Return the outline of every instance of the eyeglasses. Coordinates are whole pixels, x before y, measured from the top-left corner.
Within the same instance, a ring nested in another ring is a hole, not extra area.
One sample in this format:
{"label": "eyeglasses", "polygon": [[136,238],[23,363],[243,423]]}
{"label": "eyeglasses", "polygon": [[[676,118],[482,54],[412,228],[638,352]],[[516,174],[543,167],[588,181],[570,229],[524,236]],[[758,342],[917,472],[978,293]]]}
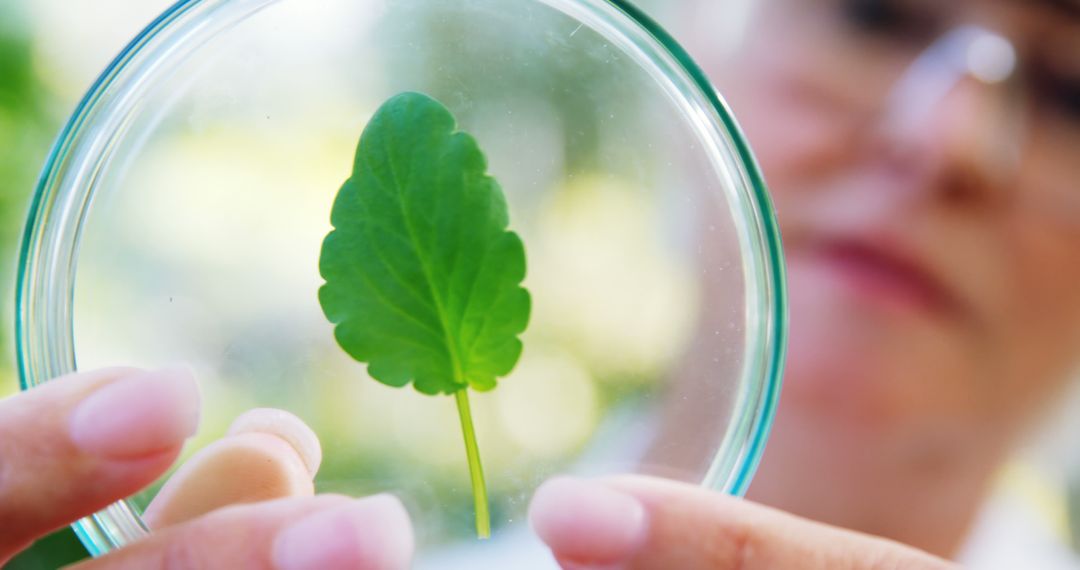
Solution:
{"label": "eyeglasses", "polygon": [[798,53],[791,54],[820,94],[850,109],[874,113],[883,121],[909,126],[922,124],[958,87],[978,93],[980,134],[977,140],[986,167],[1017,182],[1016,203],[1080,228],[1080,4],[1069,0],[999,0],[936,2],[913,0],[777,0],[774,8],[798,36]]}

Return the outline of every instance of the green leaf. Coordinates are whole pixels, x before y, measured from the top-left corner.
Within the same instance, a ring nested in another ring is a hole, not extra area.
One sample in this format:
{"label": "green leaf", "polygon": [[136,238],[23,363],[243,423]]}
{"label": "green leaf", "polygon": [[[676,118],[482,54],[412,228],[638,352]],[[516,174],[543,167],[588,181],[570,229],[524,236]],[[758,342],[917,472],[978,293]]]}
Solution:
{"label": "green leaf", "polygon": [[467,386],[483,391],[495,388],[497,379],[512,371],[523,348],[518,336],[527,327],[531,303],[529,293],[521,286],[526,270],[524,246],[518,235],[508,230],[508,207],[498,183],[486,173],[486,159],[472,136],[456,130],[456,120],[442,104],[420,93],[405,93],[391,98],[376,112],[361,136],[351,176],[339,191],[330,218],[335,229],[324,239],[319,270],[326,282],[318,294],[326,317],[336,325],[335,336],[342,348],[356,360],[367,363],[370,376],[395,388],[412,383],[419,392],[451,394]]}
{"label": "green leaf", "polygon": [[416,92],[391,97],[376,113],[362,133],[351,176],[340,189],[330,216],[334,229],[323,242],[319,271],[327,283],[319,290],[319,300],[341,347],[357,361],[368,363],[368,372],[374,379],[397,388],[411,383],[423,394],[454,394],[460,417],[474,497],[478,537],[485,538],[491,533],[486,488],[466,389],[489,390],[516,365],[523,348],[518,336],[528,325],[531,303],[529,294],[521,285],[526,269],[524,246],[518,235],[507,230],[509,220],[507,204],[498,183],[486,173],[486,160],[473,137],[458,131],[452,114],[439,102]]}

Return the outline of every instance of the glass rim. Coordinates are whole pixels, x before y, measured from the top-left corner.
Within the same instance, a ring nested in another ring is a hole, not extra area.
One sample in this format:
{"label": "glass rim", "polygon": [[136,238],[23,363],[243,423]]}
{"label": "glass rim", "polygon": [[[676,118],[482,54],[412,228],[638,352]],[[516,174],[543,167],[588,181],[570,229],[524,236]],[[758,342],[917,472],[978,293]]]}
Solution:
{"label": "glass rim", "polygon": [[[61,177],[69,161],[89,161],[98,166],[109,156],[109,145],[73,158],[72,151],[78,150],[104,99],[118,95],[109,91],[142,56],[186,14],[205,5],[222,6],[244,0],[179,0],[147,25],[98,76],[73,111],[48,154],[32,198],[19,252],[15,312],[16,356],[20,386],[24,390],[77,369],[74,349],[72,310],[79,241],[95,186],[65,188]],[[780,391],[786,351],[788,311],[784,260],[778,223],[766,183],[748,143],[732,111],[685,49],[653,19],[628,0],[567,0],[573,4],[611,7],[655,44],[648,47],[669,58],[676,69],[686,75],[681,80],[705,98],[715,116],[709,119],[724,137],[752,206],[750,226],[757,275],[750,279],[765,290],[747,313],[760,316],[756,335],[749,340],[745,354],[757,354],[749,386],[741,386],[724,441],[701,485],[734,495],[744,494],[759,464],[771,428]],[[143,536],[148,531],[130,502],[125,499],[71,525],[92,556],[99,556]],[[257,0],[235,23],[280,0]],[[118,94],[137,90],[138,85],[126,85]],[[209,33],[211,38],[223,32],[219,29]]]}

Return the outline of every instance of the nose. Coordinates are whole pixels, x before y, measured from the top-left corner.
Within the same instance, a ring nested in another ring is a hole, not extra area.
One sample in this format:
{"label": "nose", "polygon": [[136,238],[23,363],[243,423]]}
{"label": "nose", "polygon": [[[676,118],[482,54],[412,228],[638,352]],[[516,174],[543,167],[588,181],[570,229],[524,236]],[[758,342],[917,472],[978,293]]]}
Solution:
{"label": "nose", "polygon": [[926,187],[945,188],[958,196],[986,195],[987,190],[1006,187],[1017,170],[1022,146],[1021,116],[1011,88],[1016,66],[1016,51],[1010,42],[1001,36],[979,27],[956,28],[940,38],[916,58],[894,85],[886,100],[882,123],[883,143],[893,164],[926,180]]}

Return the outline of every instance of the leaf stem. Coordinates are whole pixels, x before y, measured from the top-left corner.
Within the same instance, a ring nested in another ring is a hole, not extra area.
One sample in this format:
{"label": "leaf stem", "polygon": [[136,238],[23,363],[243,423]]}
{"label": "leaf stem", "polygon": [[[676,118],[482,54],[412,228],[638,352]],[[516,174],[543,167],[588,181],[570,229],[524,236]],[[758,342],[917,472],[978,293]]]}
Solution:
{"label": "leaf stem", "polygon": [[455,396],[463,433],[475,505],[475,517],[477,534],[479,539],[486,539],[490,537],[490,517],[486,486],[468,398],[468,388],[463,388],[455,392]]}

